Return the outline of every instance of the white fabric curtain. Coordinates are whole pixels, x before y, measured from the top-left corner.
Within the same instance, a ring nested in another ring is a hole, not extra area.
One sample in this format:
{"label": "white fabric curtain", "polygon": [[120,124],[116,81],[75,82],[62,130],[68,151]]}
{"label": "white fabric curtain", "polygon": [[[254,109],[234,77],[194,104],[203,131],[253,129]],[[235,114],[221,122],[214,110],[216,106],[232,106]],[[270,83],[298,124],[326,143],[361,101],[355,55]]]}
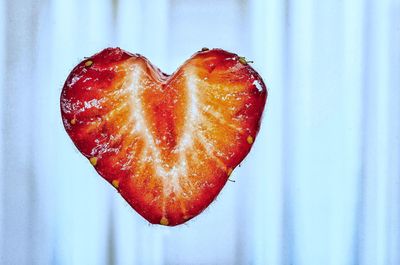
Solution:
{"label": "white fabric curtain", "polygon": [[[226,264],[383,264],[400,264],[400,0],[385,0],[320,1],[316,0],[156,0],[152,1],[138,0],[0,0],[0,264]],[[59,97],[62,86],[70,70],[85,56],[89,56],[109,46],[118,46],[129,51],[143,54],[167,73],[172,73],[184,60],[203,47],[221,47],[254,60],[253,66],[260,72],[269,88],[269,96],[260,134],[251,153],[233,174],[234,182],[229,182],[215,202],[202,214],[185,225],[172,228],[150,225],[131,209],[109,184],[102,180],[75,148],[63,129],[59,108]]]}

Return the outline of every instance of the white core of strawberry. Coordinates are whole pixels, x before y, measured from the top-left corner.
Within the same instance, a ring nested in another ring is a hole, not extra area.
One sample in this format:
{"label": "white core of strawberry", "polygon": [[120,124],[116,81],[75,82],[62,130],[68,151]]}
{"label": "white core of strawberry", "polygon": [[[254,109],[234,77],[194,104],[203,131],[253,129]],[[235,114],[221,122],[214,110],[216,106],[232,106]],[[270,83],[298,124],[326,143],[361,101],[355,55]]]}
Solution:
{"label": "white core of strawberry", "polygon": [[150,131],[145,118],[141,94],[145,88],[141,81],[142,75],[147,74],[137,67],[135,68],[131,69],[130,80],[128,80],[126,84],[131,96],[131,103],[132,121],[135,122],[135,128],[133,133],[136,133],[143,137],[145,144],[141,159],[143,160],[147,160],[151,159],[151,163],[153,166],[157,175],[163,179],[164,193],[167,196],[173,192],[178,193],[182,190],[179,181],[179,177],[187,173],[186,158],[180,159],[179,165],[175,165],[169,169],[165,166],[161,156],[160,151],[155,143],[153,132]]}
{"label": "white core of strawberry", "polygon": [[185,125],[184,132],[177,149],[177,152],[181,153],[189,148],[193,145],[192,139],[193,131],[195,127],[198,122],[199,116],[199,109],[198,88],[197,79],[194,78],[195,74],[191,71],[185,71],[185,77],[187,85],[188,91],[187,95],[188,95],[187,101],[188,103],[188,111],[185,120]]}
{"label": "white core of strawberry", "polygon": [[133,122],[135,122],[135,131],[141,135],[145,141],[145,149],[141,156],[148,154],[148,149],[149,149],[155,166],[156,171],[158,175],[164,175],[165,173],[161,165],[161,160],[159,151],[155,144],[154,139],[151,133],[148,129],[146,121],[143,114],[144,112],[141,98],[141,94],[143,87],[140,81],[142,74],[142,70],[136,67],[132,71],[131,76],[131,80],[127,82],[127,87],[130,92],[132,101],[131,110],[133,118]]}

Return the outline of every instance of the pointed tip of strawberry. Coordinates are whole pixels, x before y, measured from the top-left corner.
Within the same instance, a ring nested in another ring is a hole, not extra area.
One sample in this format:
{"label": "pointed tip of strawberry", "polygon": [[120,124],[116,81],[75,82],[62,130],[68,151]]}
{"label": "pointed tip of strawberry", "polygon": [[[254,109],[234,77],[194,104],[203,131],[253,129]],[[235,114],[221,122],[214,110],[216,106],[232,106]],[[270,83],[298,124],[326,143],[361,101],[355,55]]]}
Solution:
{"label": "pointed tip of strawberry", "polygon": [[163,216],[160,220],[159,224],[164,226],[168,226],[169,224],[169,222],[167,218]]}

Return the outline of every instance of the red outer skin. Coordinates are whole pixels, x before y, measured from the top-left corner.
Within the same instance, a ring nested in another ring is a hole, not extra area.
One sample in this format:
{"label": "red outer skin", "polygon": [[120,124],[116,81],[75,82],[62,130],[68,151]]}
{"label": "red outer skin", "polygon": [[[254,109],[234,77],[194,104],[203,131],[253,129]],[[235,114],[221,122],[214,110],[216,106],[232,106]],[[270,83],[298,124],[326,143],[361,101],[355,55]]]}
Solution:
{"label": "red outer skin", "polygon": [[218,49],[197,52],[188,60],[171,76],[164,74],[141,55],[128,53],[119,48],[108,48],[79,63],[72,71],[65,82],[60,99],[63,124],[67,132],[80,152],[89,159],[101,176],[113,185],[136,211],[151,223],[174,226],[185,222],[201,213],[217,196],[225,184],[231,172],[245,157],[249,152],[260,127],[260,122],[267,96],[267,89],[262,79],[256,71],[242,59],[235,54]]}

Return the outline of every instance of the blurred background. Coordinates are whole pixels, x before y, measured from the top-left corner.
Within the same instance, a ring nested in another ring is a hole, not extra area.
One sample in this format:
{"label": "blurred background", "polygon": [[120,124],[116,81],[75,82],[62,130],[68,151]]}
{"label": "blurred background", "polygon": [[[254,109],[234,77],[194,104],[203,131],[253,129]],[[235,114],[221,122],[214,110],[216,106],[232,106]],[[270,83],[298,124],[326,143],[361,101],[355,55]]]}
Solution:
{"label": "blurred background", "polygon": [[[348,1],[326,0],[153,0],[0,0],[0,264],[95,264],[194,264],[373,264],[400,264],[400,0],[354,0]],[[203,47],[218,47],[237,53],[254,61],[253,67],[262,75],[269,89],[269,96],[260,133],[250,154],[231,177],[237,182],[228,182],[216,201],[201,215],[184,225],[172,228],[149,225],[100,177],[74,146],[62,126],[59,108],[59,95],[67,75],[79,61],[109,46],[118,46],[131,52],[143,54],[166,73],[172,73],[184,60]]]}

